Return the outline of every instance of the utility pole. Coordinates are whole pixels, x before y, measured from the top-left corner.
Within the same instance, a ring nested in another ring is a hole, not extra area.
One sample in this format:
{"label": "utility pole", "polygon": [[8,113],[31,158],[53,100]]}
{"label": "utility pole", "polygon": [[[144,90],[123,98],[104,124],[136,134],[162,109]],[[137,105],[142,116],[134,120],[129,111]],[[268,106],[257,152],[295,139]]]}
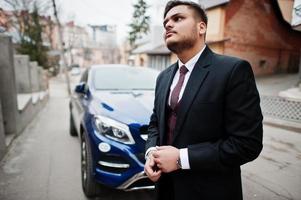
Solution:
{"label": "utility pole", "polygon": [[65,75],[67,87],[69,97],[71,94],[70,81],[67,69],[67,63],[66,58],[64,54],[64,49],[62,33],[61,26],[57,13],[56,5],[55,0],[52,0],[54,12],[54,15],[56,19],[56,22],[58,26],[58,34],[59,32],[58,38],[59,42],[60,56],[62,60],[63,66],[63,71]]}

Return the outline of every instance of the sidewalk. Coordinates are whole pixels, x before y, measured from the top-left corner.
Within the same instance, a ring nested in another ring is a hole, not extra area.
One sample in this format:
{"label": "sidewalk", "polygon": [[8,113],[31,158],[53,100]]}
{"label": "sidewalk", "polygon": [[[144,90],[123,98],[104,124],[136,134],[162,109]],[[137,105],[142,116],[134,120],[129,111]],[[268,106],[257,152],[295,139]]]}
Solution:
{"label": "sidewalk", "polygon": [[292,88],[279,92],[279,96],[284,98],[288,100],[301,102],[301,86],[293,88]]}
{"label": "sidewalk", "polygon": [[301,89],[297,86],[298,80],[298,74],[279,74],[275,75],[261,77],[257,77],[256,80],[257,85],[261,98],[261,105],[264,116],[264,123],[267,124],[287,129],[296,131],[301,133]]}
{"label": "sidewalk", "polygon": [[284,91],[291,88],[296,88],[297,86],[298,78],[298,74],[277,74],[275,75],[265,76],[261,77],[257,77],[255,78],[260,95],[274,96],[278,96],[279,92]]}
{"label": "sidewalk", "polygon": [[263,127],[264,132],[263,139],[263,149],[259,157],[254,161],[246,164],[242,166],[242,178],[244,195],[244,199],[249,200],[301,200],[301,176],[300,172],[301,166],[301,134],[296,132],[270,126],[265,124]]}

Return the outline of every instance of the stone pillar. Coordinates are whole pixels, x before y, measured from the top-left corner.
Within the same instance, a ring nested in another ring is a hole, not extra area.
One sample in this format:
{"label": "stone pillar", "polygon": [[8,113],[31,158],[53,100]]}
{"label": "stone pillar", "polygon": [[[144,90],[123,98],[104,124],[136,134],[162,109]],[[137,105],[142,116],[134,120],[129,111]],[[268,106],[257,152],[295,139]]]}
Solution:
{"label": "stone pillar", "polygon": [[42,91],[43,89],[43,80],[44,82],[43,77],[43,68],[40,66],[38,66],[38,75],[39,87],[39,91]]}
{"label": "stone pillar", "polygon": [[38,66],[37,62],[33,61],[35,62],[30,62],[30,72],[31,82],[31,86],[32,92],[38,92],[39,90],[39,85]]}
{"label": "stone pillar", "polygon": [[31,92],[30,74],[29,61],[29,57],[26,55],[14,55],[14,62],[15,70],[16,82],[17,92],[20,93],[31,93],[32,91]]}
{"label": "stone pillar", "polygon": [[5,136],[3,124],[2,110],[1,105],[1,98],[0,101],[0,161],[3,156],[6,150]]}
{"label": "stone pillar", "polygon": [[3,117],[5,134],[16,134],[16,121],[18,109],[17,106],[17,94],[15,81],[15,77],[13,57],[13,47],[11,37],[3,35],[0,35],[0,92],[0,96],[2,104],[2,115]]}
{"label": "stone pillar", "polygon": [[44,68],[43,73],[43,91],[45,91],[49,88],[48,75],[48,70],[45,70]]}

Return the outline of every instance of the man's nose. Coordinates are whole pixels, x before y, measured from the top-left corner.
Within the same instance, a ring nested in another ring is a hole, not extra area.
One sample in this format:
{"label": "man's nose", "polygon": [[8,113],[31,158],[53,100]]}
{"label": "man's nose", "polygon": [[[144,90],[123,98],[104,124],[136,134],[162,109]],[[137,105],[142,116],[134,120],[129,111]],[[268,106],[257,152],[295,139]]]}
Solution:
{"label": "man's nose", "polygon": [[173,28],[173,26],[174,26],[172,21],[170,19],[165,25],[165,29],[167,30],[171,30],[169,29]]}

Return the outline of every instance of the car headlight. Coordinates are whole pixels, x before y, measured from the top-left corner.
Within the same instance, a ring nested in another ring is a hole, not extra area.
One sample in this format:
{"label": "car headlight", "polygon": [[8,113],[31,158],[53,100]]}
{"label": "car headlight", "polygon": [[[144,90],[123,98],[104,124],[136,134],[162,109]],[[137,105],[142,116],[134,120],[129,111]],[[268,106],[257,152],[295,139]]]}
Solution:
{"label": "car headlight", "polygon": [[97,116],[94,117],[95,121],[95,123],[98,133],[110,139],[126,144],[134,144],[135,142],[131,134],[128,126],[127,125],[114,120],[106,117],[97,115]]}

